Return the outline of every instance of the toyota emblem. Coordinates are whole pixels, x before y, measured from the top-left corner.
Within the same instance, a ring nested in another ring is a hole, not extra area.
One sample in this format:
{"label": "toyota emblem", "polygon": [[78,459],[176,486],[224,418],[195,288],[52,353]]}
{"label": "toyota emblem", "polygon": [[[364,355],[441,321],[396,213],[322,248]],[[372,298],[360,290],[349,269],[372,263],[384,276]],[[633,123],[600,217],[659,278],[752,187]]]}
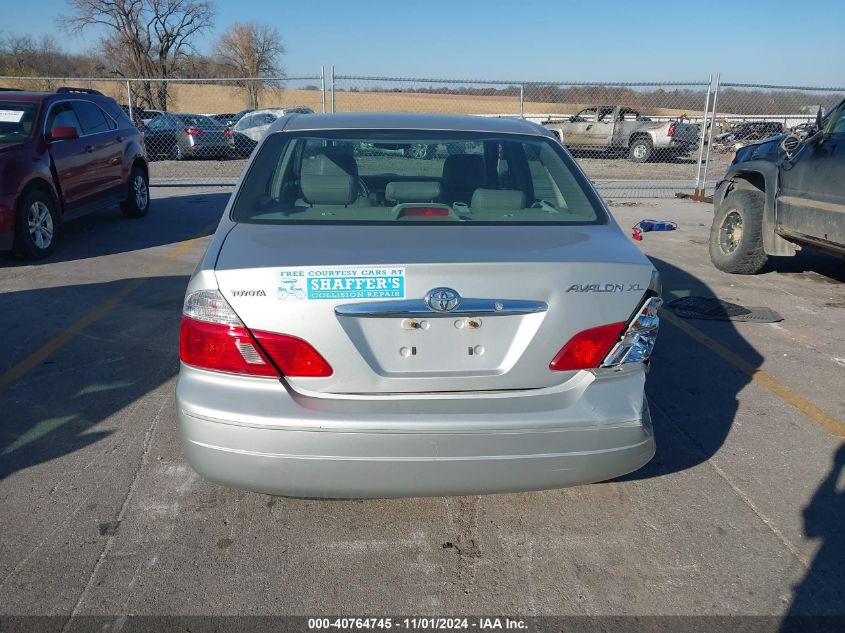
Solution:
{"label": "toyota emblem", "polygon": [[425,304],[432,310],[438,312],[451,312],[458,308],[461,302],[461,298],[458,292],[450,288],[441,287],[430,290],[425,297]]}

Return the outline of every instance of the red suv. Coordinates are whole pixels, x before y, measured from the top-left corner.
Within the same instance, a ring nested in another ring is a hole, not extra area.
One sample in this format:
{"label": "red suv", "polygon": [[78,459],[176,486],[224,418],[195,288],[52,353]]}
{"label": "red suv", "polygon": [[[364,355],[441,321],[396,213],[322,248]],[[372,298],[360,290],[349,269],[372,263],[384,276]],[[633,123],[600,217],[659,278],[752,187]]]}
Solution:
{"label": "red suv", "polygon": [[59,239],[61,222],[118,203],[127,217],[140,217],[147,214],[149,207],[148,169],[142,135],[114,100],[95,90],[60,88],[53,93],[26,92],[0,89],[0,250],[12,250],[20,257],[43,258],[53,251]]}

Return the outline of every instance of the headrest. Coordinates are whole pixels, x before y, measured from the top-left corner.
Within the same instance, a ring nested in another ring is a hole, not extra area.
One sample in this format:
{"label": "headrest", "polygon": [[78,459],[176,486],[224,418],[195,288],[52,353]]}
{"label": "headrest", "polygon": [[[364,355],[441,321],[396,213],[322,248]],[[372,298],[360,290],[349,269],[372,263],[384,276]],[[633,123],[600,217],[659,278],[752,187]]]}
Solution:
{"label": "headrest", "polygon": [[447,157],[444,161],[442,179],[444,189],[450,191],[472,191],[486,184],[486,177],[483,156],[479,154],[455,154]]}
{"label": "headrest", "polygon": [[302,164],[300,184],[304,198],[311,204],[324,205],[347,205],[352,203],[357,199],[358,191],[358,170],[356,161],[351,154],[319,154],[313,157],[305,159]]}
{"label": "headrest", "polygon": [[474,191],[470,204],[470,208],[474,210],[513,210],[525,208],[525,196],[524,192],[517,190],[500,190],[479,188]]}
{"label": "headrest", "polygon": [[387,183],[385,191],[385,198],[389,201],[399,203],[411,203],[432,202],[438,199],[442,194],[442,185],[438,182],[397,181]]}

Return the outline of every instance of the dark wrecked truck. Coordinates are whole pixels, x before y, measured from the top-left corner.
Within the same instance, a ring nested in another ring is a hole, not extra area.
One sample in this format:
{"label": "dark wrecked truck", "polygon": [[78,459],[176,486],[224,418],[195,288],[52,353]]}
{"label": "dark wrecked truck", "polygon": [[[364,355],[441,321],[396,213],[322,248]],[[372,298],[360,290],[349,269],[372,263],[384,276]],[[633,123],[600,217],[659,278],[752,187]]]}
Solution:
{"label": "dark wrecked truck", "polygon": [[799,132],[775,136],[738,149],[723,179],[718,183],[714,196],[714,216],[709,243],[711,261],[719,269],[729,273],[754,274],[762,270],[771,256],[790,256],[803,247],[815,248],[845,256],[845,99],[822,118],[820,110],[815,123]]}

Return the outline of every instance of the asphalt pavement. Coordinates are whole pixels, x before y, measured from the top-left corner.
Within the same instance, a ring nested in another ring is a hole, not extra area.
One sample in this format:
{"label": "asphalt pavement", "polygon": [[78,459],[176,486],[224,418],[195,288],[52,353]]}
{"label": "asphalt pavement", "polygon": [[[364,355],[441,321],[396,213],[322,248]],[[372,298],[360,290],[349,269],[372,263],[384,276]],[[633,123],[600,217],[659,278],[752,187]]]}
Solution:
{"label": "asphalt pavement", "polygon": [[510,614],[514,615],[781,616],[788,614],[845,615],[845,266],[842,259],[804,252],[753,278],[727,275],[710,266],[706,243],[712,214],[709,205],[677,200],[630,201],[612,210],[624,228],[643,218],[675,220],[678,231],[646,234],[640,245],[664,275],[664,297],[702,295],[777,310],[785,319],[773,325],[664,318],[647,387],[659,450],[644,469],[613,482],[545,492],[453,498],[331,501],[281,498],[223,488],[200,479],[183,460],[176,428],[174,404],[180,310],[185,286],[226,203],[227,190],[156,190],[149,217],[126,221],[115,208],[65,226],[65,244],[48,260],[31,264],[0,257],[0,554],[0,615],[46,615],[43,630],[79,630],[83,622],[69,616],[102,615],[119,624],[121,615]]}

